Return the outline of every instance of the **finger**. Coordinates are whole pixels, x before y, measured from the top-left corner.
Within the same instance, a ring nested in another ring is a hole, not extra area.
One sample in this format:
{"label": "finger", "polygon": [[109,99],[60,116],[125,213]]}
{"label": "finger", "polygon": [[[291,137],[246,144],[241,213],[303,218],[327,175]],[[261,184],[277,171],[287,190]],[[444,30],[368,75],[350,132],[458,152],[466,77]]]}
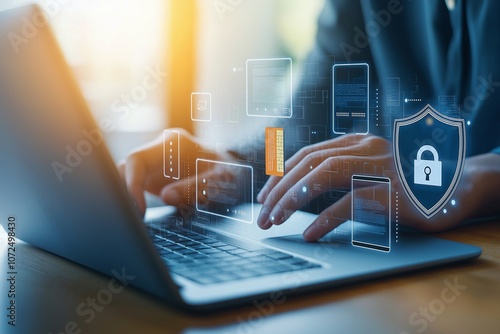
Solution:
{"label": "finger", "polygon": [[335,203],[323,211],[318,216],[303,233],[304,239],[309,242],[315,242],[340,225],[350,219],[351,213],[351,192],[340,199]]}
{"label": "finger", "polygon": [[[285,169],[285,176],[295,171],[299,166],[303,176],[318,166],[324,160],[329,157],[346,155],[365,156],[371,153],[367,151],[366,146],[371,147],[370,143],[365,136],[360,139],[358,135],[346,135],[324,143],[320,143],[309,146],[302,149],[293,156],[286,162]],[[259,193],[257,199],[259,203],[264,203],[272,189],[284,178],[280,177],[272,176],[268,180]],[[301,175],[295,174],[296,179]],[[371,154],[377,154],[373,152]]]}
{"label": "finger", "polygon": [[[342,149],[346,152],[348,152],[355,147],[360,147],[359,135],[346,135],[327,141],[314,144],[301,149],[289,159],[285,163],[285,175],[291,172],[294,168],[300,164],[304,164],[307,156],[310,160],[306,162],[311,170],[320,163],[313,158],[319,155],[314,153],[329,151],[327,152],[335,152],[342,153],[337,149]],[[257,196],[257,200],[259,203],[263,203],[271,190],[279,183],[282,177],[275,176],[271,176],[261,190]]]}
{"label": "finger", "polygon": [[288,166],[290,169],[299,163],[308,155],[315,152],[320,151],[334,149],[349,149],[359,145],[367,136],[353,135],[355,134],[349,134],[329,140],[310,145],[301,149],[293,156],[287,161]]}
{"label": "finger", "polygon": [[[333,157],[342,156],[340,155],[351,153],[351,149],[343,148],[339,149],[334,147],[334,149],[330,149],[312,152],[300,160],[297,164],[293,163],[293,168],[287,167],[287,173],[282,177],[271,177],[262,188],[257,199],[261,204],[268,202],[268,198],[273,191],[279,184],[283,185],[284,184],[293,185],[308,173],[309,173],[318,166],[322,164],[324,160]],[[335,168],[338,166],[332,166]]]}
{"label": "finger", "polygon": [[[276,176],[271,176],[266,182],[259,192],[256,199],[259,203],[263,204],[269,194],[269,191],[273,189],[278,182],[282,179],[282,177]],[[286,171],[285,174],[286,176],[288,173],[288,171]],[[286,168],[284,169],[287,170]]]}
{"label": "finger", "polygon": [[[197,193],[197,188],[196,184],[192,180],[188,178],[184,178],[176,181],[167,185],[162,188],[161,193],[161,197],[163,201],[167,204],[174,205],[178,205],[182,203],[189,204],[198,201],[198,196],[202,195]],[[216,178],[217,172],[211,171],[206,171],[201,173],[196,176],[196,181],[204,179],[212,179]],[[204,197],[204,201],[207,201],[206,197]]]}
{"label": "finger", "polygon": [[182,203],[189,203],[196,200],[196,194],[195,187],[190,185],[190,180],[186,179],[182,179],[166,185],[162,189],[160,195],[163,201],[167,204],[176,206]]}
{"label": "finger", "polygon": [[[270,215],[270,219],[273,224],[278,225],[287,220],[293,213],[318,196],[332,189],[344,189],[349,187],[350,183],[350,173],[344,173],[340,169],[338,165],[347,162],[351,165],[357,165],[356,158],[347,156],[341,158],[337,157],[329,158],[323,161],[324,162],[288,189],[285,195],[281,197],[271,210]],[[351,167],[349,172],[359,169]],[[279,184],[277,187],[278,194],[281,190]]]}
{"label": "finger", "polygon": [[158,169],[154,171],[148,171],[148,176],[147,174],[146,182],[144,186],[144,190],[155,195],[160,196],[163,189],[165,185],[176,181],[172,179],[164,176],[163,172]]}
{"label": "finger", "polygon": [[[296,167],[274,184],[272,184],[272,180],[265,185],[269,188],[261,190],[261,194],[268,192],[265,197],[261,211],[257,220],[257,223],[261,228],[266,229],[278,222],[275,215],[284,209],[281,207],[275,208],[280,201],[285,197],[289,198],[291,200],[297,200],[297,194],[300,194],[302,199],[304,199],[305,195],[302,190],[297,190],[296,184],[300,182],[301,186],[305,186],[310,189],[309,185],[302,182],[302,178],[306,175],[311,172],[310,167],[313,160],[322,158],[321,152],[308,155],[308,159],[304,159]],[[337,160],[339,157],[335,157],[331,159]],[[279,221],[281,221],[281,214],[279,214]]]}

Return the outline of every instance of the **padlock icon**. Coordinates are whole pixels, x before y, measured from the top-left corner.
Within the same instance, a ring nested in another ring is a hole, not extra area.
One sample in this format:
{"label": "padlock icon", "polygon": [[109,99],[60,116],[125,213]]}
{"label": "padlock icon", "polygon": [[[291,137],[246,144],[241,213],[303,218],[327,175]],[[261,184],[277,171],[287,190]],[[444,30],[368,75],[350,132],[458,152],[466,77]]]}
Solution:
{"label": "padlock icon", "polygon": [[[417,153],[417,157],[414,161],[414,183],[417,184],[432,186],[442,186],[442,163],[439,159],[439,156],[437,151],[433,146],[429,145],[424,145],[419,149]],[[433,155],[433,160],[422,160],[422,154],[426,151],[430,151]]]}

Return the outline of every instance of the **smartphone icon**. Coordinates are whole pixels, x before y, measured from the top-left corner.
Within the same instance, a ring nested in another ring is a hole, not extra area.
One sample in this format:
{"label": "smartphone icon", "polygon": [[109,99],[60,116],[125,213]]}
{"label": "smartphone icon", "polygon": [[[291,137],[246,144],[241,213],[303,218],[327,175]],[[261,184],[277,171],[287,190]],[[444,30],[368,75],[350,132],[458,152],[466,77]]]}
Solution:
{"label": "smartphone icon", "polygon": [[391,183],[389,178],[372,176],[356,175],[352,175],[352,245],[389,253],[391,245]]}
{"label": "smartphone icon", "polygon": [[369,65],[366,63],[352,63],[348,64],[335,64],[332,71],[333,89],[332,99],[333,125],[333,132],[336,134],[344,134],[348,133],[365,134],[369,133]]}

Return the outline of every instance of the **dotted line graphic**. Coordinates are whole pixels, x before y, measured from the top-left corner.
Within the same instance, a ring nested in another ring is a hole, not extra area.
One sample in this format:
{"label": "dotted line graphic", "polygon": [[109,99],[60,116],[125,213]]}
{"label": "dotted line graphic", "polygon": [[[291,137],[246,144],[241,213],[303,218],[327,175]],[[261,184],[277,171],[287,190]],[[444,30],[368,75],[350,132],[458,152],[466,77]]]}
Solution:
{"label": "dotted line graphic", "polygon": [[399,240],[399,201],[399,192],[397,191],[396,190],[395,208],[395,215],[396,231],[395,238],[396,244]]}
{"label": "dotted line graphic", "polygon": [[188,188],[187,195],[187,202],[189,206],[191,203],[191,181],[190,174],[191,176],[190,169],[190,156],[188,153],[187,166],[187,190]]}

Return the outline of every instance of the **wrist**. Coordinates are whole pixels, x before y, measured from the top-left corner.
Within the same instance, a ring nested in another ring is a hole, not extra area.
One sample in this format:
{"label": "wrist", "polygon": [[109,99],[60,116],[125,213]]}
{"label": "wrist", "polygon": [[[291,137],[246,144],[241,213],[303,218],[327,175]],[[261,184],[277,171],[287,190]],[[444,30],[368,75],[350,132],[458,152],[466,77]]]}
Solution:
{"label": "wrist", "polygon": [[467,208],[465,214],[467,218],[472,218],[489,215],[500,212],[500,154],[489,153],[469,158],[468,158],[465,165],[463,178],[464,182],[460,185],[464,193],[463,199],[471,205],[465,205]]}

